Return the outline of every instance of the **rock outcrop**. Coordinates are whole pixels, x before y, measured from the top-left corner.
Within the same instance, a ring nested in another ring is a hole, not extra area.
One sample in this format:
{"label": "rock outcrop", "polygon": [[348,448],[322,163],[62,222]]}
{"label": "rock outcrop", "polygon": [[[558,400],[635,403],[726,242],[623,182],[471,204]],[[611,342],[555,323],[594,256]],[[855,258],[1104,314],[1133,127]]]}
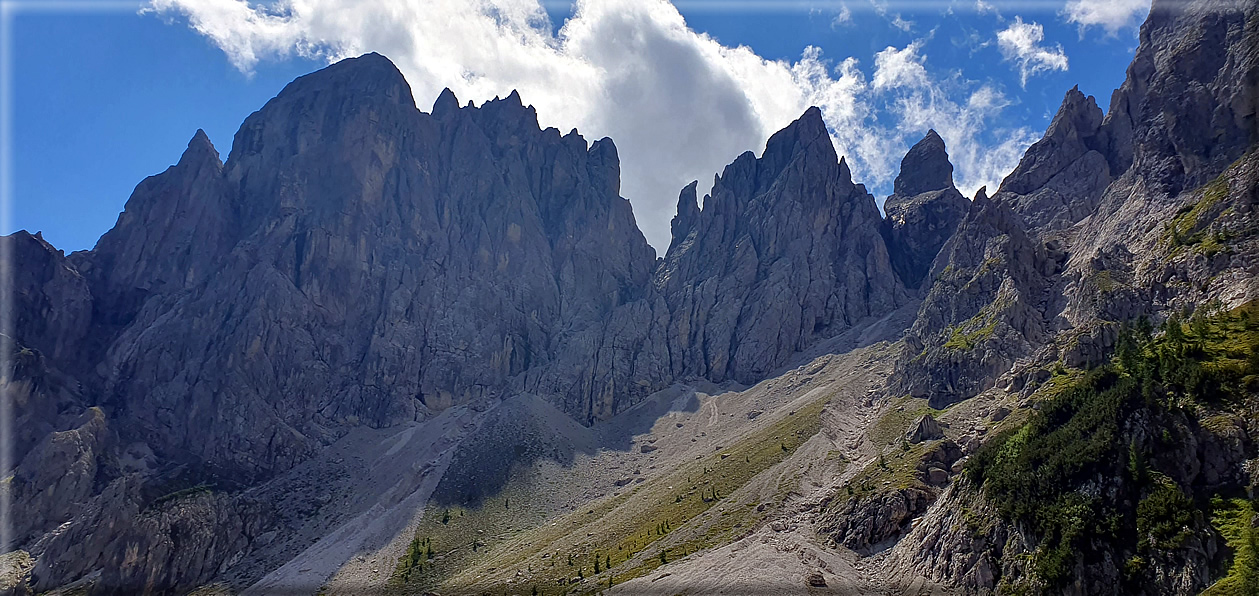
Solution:
{"label": "rock outcrop", "polygon": [[944,437],[943,429],[938,421],[931,414],[925,414],[915,421],[905,439],[910,443],[920,443],[924,441],[940,439]]}
{"label": "rock outcrop", "polygon": [[951,166],[943,141],[933,129],[926,136],[912,147],[901,163],[901,171],[894,183],[894,194],[888,197],[884,205],[885,217],[881,229],[895,271],[904,284],[910,288],[918,288],[923,282],[934,259],[968,211],[969,203],[954,186]]}
{"label": "rock outcrop", "polygon": [[694,195],[684,191],[671,247],[657,275],[657,283],[672,312],[669,330],[674,370],[715,380],[755,381],[784,362],[784,358],[865,318],[887,312],[906,301],[905,291],[893,273],[884,241],[878,233],[880,218],[875,202],[864,186],[854,183],[846,163],[837,157],[819,110],[811,107],[802,117],[770,138],[761,159],[747,151],[723,170],[698,215],[691,206]]}
{"label": "rock outcrop", "polygon": [[893,381],[894,388],[917,397],[928,397],[933,408],[941,408],[974,395],[987,388],[1021,356],[1029,353],[1046,338],[1045,312],[1049,311],[1051,282],[1046,275],[1054,273],[1064,255],[1053,252],[1028,235],[1018,217],[1006,205],[988,197],[981,188],[962,223],[936,259],[931,272],[933,283],[906,338],[906,347]]}
{"label": "rock outcrop", "polygon": [[[960,448],[950,440],[932,441],[909,469],[897,472],[896,484],[885,483],[881,485],[859,480],[858,492],[825,505],[819,520],[819,530],[834,542],[856,551],[866,553],[880,549],[910,531],[912,522],[924,514],[941,493],[940,487],[948,483],[949,470],[962,456]],[[887,465],[881,462],[870,467]]]}

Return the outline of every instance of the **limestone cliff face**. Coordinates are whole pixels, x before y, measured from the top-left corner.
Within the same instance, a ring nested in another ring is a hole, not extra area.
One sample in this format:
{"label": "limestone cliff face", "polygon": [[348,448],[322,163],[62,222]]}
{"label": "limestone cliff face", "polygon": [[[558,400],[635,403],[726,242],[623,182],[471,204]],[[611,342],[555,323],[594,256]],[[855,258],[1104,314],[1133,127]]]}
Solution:
{"label": "limestone cliff face", "polygon": [[1053,229],[1067,227],[1083,219],[1095,208],[1101,193],[1112,180],[1113,173],[1123,166],[1113,152],[1110,124],[1103,126],[1103,115],[1094,98],[1084,96],[1076,87],[1069,91],[1044,136],[1029,148],[1014,171],[1006,177],[994,198],[1010,205],[1027,226],[1038,229]]}
{"label": "limestone cliff face", "polygon": [[862,318],[886,313],[905,300],[905,293],[891,269],[886,248],[877,230],[881,219],[874,201],[863,186],[854,184],[846,164],[837,158],[819,111],[812,107],[796,122],[771,137],[761,158],[745,152],[718,177],[702,211],[695,213],[693,188],[684,191],[671,247],[656,279],[671,308],[670,341],[676,344],[673,367],[711,379],[756,380],[783,362],[784,357],[852,325]]}
{"label": "limestone cliff face", "polygon": [[[570,335],[599,327],[615,307],[640,297],[655,261],[620,191],[617,152],[610,139],[589,144],[578,134],[539,129],[535,113],[516,96],[460,109],[452,94],[442,95],[430,116],[415,109],[406,81],[386,58],[367,54],[297,80],[242,125],[225,166],[199,133],[177,166],[137,188],[118,224],[89,258],[104,297],[134,296],[138,311],[110,348],[104,367],[106,400],[142,423],[164,448],[257,473],[287,468],[350,424],[379,426],[424,416],[427,411],[502,393],[511,378],[555,359]],[[587,415],[575,402],[572,415]]]}
{"label": "limestone cliff face", "polygon": [[923,284],[931,264],[969,209],[969,203],[954,186],[952,176],[953,167],[949,161],[944,142],[933,129],[926,136],[911,148],[901,163],[901,170],[894,183],[894,194],[888,197],[884,205],[886,216],[880,229],[889,251],[893,268],[907,287],[918,288]]}
{"label": "limestone cliff face", "polygon": [[[673,245],[659,261],[636,225],[629,202],[619,196],[619,163],[614,143],[544,128],[516,93],[473,107],[444,91],[428,114],[416,109],[405,79],[386,58],[370,53],[297,79],[241,125],[225,162],[200,130],[176,165],[138,185],[117,222],[94,249],[65,257],[38,237],[21,233],[5,239],[20,256],[17,334],[21,345],[19,466],[10,490],[26,520],[17,541],[36,555],[32,581],[41,590],[107,567],[118,586],[151,576],[163,592],[209,580],[274,519],[256,505],[229,495],[296,466],[357,425],[381,427],[423,418],[450,407],[530,393],[552,403],[582,424],[604,419],[681,377],[757,382],[801,350],[905,303],[908,295],[890,262],[875,202],[836,155],[817,108],[771,138],[760,158],[748,152],[726,168],[700,211],[694,183],[682,192]],[[156,508],[155,496],[202,484],[213,485],[216,496],[195,499],[195,507]],[[173,534],[183,535],[201,554],[162,550]],[[126,545],[148,545],[149,558],[117,560]],[[189,515],[222,521],[209,527]]]}
{"label": "limestone cliff face", "polygon": [[[1255,81],[1259,73],[1258,31],[1252,9],[1206,3],[1155,2],[1126,81],[1112,98],[1110,112],[1103,116],[1095,101],[1072,88],[1043,138],[1032,146],[989,201],[976,201],[954,237],[936,259],[931,275],[936,277],[908,338],[906,355],[895,376],[894,386],[942,405],[965,399],[991,386],[1020,358],[1028,358],[1058,332],[1088,326],[1099,318],[1118,321],[1158,310],[1147,291],[1161,266],[1149,261],[1161,253],[1165,224],[1190,197],[1176,198],[1214,179],[1257,140]],[[1253,290],[1224,291],[1235,305]],[[1163,300],[1173,300],[1184,289],[1164,294]]]}

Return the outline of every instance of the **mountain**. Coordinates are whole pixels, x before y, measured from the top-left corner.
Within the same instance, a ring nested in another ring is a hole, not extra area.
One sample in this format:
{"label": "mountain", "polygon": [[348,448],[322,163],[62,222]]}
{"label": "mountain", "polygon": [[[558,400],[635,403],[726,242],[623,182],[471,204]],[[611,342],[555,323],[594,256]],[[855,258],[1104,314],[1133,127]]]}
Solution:
{"label": "mountain", "polygon": [[769,138],[761,158],[744,152],[718,176],[701,212],[696,208],[694,183],[683,191],[673,226],[673,239],[656,279],[673,316],[670,327],[671,351],[681,372],[717,381],[732,379],[746,383],[762,379],[791,355],[864,319],[891,311],[906,301],[906,292],[891,268],[887,248],[878,232],[880,217],[873,198],[863,186],[854,184],[845,161],[837,158],[819,110],[811,107],[802,117]]}
{"label": "mountain", "polygon": [[1254,301],[1257,297],[1259,16],[1251,5],[1156,0],[1126,79],[1104,115],[1093,99],[1072,88],[1046,132],[995,191],[967,199],[954,187],[946,145],[933,130],[907,152],[882,217],[873,196],[853,179],[815,107],[725,168],[701,202],[696,181],[681,190],[669,250],[657,259],[622,196],[615,143],[545,128],[517,93],[473,106],[444,91],[428,113],[418,110],[405,79],[383,55],[364,54],[295,80],[241,125],[225,162],[201,130],[174,166],[139,183],[114,227],[90,250],[67,255],[26,231],[0,238],[13,260],[13,466],[3,487],[13,507],[0,594],[80,589],[88,593],[304,593],[541,591],[676,593],[694,589],[924,593],[1198,593],[1212,584],[1247,586],[1259,427]]}
{"label": "mountain", "polygon": [[898,276],[911,288],[920,288],[936,255],[953,234],[969,208],[969,203],[954,186],[952,178],[952,167],[943,141],[934,130],[930,130],[925,137],[912,147],[902,161],[901,170],[894,182],[894,194],[888,197],[884,204],[886,215],[881,230],[886,243],[893,252],[891,259]]}

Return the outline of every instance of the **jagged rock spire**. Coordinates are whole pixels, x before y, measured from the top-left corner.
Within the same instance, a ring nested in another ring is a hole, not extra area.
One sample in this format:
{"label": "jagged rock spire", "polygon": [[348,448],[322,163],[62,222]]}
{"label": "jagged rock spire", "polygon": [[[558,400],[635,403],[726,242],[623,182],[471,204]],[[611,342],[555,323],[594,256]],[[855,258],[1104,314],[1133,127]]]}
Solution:
{"label": "jagged rock spire", "polygon": [[952,178],[953,167],[949,161],[944,141],[934,130],[929,130],[922,140],[915,144],[902,160],[901,171],[895,181],[895,193],[887,198],[884,207],[886,217],[880,230],[887,244],[892,265],[903,283],[910,288],[919,287],[931,266],[933,260],[967,212],[969,204],[954,186]]}
{"label": "jagged rock spire", "polygon": [[913,146],[902,160],[900,172],[894,182],[894,192],[899,195],[910,196],[952,187],[953,183],[952,173],[953,167],[949,160],[944,141],[932,128],[920,141]]}

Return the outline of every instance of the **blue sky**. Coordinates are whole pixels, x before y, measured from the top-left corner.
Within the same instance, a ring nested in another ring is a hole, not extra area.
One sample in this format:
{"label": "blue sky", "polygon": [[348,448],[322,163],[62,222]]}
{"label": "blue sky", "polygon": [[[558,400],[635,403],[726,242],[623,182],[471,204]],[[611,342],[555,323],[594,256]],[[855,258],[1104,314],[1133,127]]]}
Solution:
{"label": "blue sky", "polygon": [[301,12],[284,3],[246,3],[240,0],[158,0],[153,3],[6,4],[10,105],[11,213],[8,229],[38,230],[66,252],[89,248],[113,224],[135,184],[175,162],[196,129],[203,127],[224,157],[239,123],[294,78],[340,57],[376,50],[394,59],[412,83],[419,108],[427,110],[444,85],[477,103],[519,87],[525,102],[537,105],[543,125],[580,129],[588,140],[611,135],[621,151],[624,195],[631,199],[641,226],[656,247],[664,244],[678,189],[696,177],[706,189],[714,173],[744,150],[760,151],[766,137],[812,104],[821,104],[837,147],[880,202],[889,191],[901,155],[929,127],[940,129],[954,157],[959,185],[968,194],[983,183],[994,184],[1043,131],[1066,90],[1077,84],[1105,108],[1136,47],[1136,25],[1149,8],[1139,0],[1003,3],[878,1],[804,2],[593,0],[539,4],[534,0],[485,0],[486,12],[467,8],[471,3],[436,0],[413,4],[312,0],[321,13]]}

